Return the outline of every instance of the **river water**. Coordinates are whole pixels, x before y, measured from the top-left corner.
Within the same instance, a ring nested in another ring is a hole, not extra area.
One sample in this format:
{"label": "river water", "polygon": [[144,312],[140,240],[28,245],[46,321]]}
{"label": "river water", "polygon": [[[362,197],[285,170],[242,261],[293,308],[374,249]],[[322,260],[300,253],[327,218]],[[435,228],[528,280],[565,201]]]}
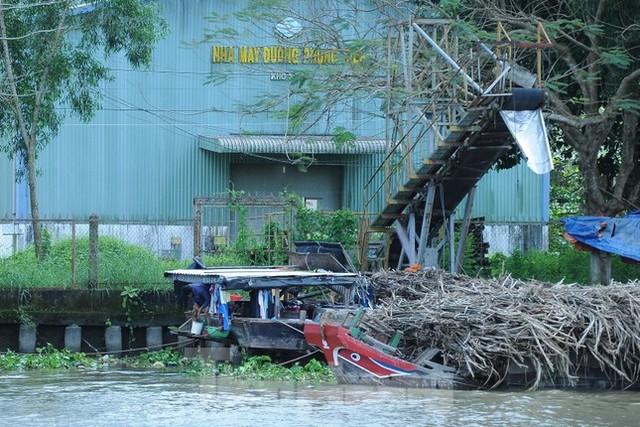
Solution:
{"label": "river water", "polygon": [[25,373],[0,375],[0,426],[171,426],[252,426],[523,426],[640,426],[640,392],[607,392],[591,393],[562,391],[506,392],[423,390],[328,384],[316,385],[283,382],[241,381],[224,377],[203,378],[171,373],[140,371],[80,371],[59,373]]}

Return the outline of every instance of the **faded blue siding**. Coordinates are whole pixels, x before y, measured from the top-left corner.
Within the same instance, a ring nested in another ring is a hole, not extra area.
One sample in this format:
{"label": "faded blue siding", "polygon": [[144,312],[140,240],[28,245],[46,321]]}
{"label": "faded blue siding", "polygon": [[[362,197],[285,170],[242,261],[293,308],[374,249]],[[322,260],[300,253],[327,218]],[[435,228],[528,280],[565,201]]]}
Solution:
{"label": "faded blue siding", "polygon": [[[270,112],[252,115],[240,114],[238,103],[248,102],[267,92],[281,101],[275,109],[282,109],[295,100],[287,97],[289,83],[270,81],[270,70],[285,71],[294,65],[234,64],[212,64],[211,49],[215,43],[195,44],[212,25],[203,20],[213,12],[228,16],[242,8],[243,1],[165,0],[160,2],[172,32],[157,48],[152,67],[148,70],[132,70],[121,56],[109,60],[117,79],[103,86],[104,107],[88,125],[69,118],[62,127],[59,135],[41,154],[39,162],[43,175],[38,181],[41,215],[47,218],[84,218],[93,213],[107,218],[144,219],[179,219],[192,217],[192,197],[223,193],[228,187],[230,157],[198,149],[198,136],[245,133],[285,134],[287,122]],[[474,215],[485,215],[488,220],[531,220],[539,215],[537,181],[520,173],[511,182],[522,183],[522,188],[505,187],[503,180],[497,179],[492,184],[498,187],[479,190]],[[361,212],[368,197],[363,190],[372,173],[383,159],[382,155],[368,156],[346,156],[337,160],[344,167],[342,197],[344,206]],[[327,133],[339,126],[354,130],[358,136],[384,137],[384,119],[374,119],[361,112],[363,101],[348,101],[328,119],[309,128],[309,133]],[[242,28],[261,31],[256,25],[232,18],[222,26],[234,26],[242,35],[239,41],[220,40],[219,44],[261,46],[278,43],[271,33],[250,34]],[[217,70],[234,71],[225,83],[217,86],[204,84],[210,72]],[[367,189],[378,188],[381,183],[379,176]],[[379,193],[374,204],[379,209],[384,195]],[[375,103],[367,102],[364,109],[377,110]],[[6,180],[0,171],[0,191],[4,188]],[[531,203],[525,199],[530,196],[536,200]],[[0,205],[7,202],[0,195]]]}
{"label": "faded blue siding", "polygon": [[[115,81],[104,85],[102,92],[104,97],[103,108],[88,125],[69,118],[62,127],[58,136],[40,156],[40,166],[45,173],[39,181],[40,208],[44,217],[86,217],[92,213],[109,218],[148,219],[178,219],[192,217],[192,197],[214,195],[226,189],[229,173],[227,156],[213,155],[197,148],[197,135],[205,133],[226,133],[237,129],[237,115],[211,113],[212,107],[229,110],[231,105],[228,98],[213,86],[205,86],[204,81],[210,70],[210,48],[205,45],[189,47],[184,44],[201,38],[206,25],[203,18],[211,13],[219,2],[193,1],[161,1],[171,28],[171,35],[158,46],[152,67],[148,70],[133,70],[120,56],[109,62],[116,76]],[[221,2],[227,6],[234,2]]]}
{"label": "faded blue siding", "polygon": [[374,189],[379,188],[382,184],[383,173],[378,173],[374,179],[369,183],[370,178],[376,171],[384,159],[384,153],[358,156],[353,162],[344,168],[344,181],[343,206],[348,208],[356,212],[369,213],[379,212],[383,208],[384,196],[383,192],[373,195]]}
{"label": "faded blue siding", "polygon": [[14,191],[13,180],[13,162],[8,159],[5,154],[0,152],[0,218],[10,218],[13,214],[13,195]]}
{"label": "faded blue siding", "polygon": [[[44,217],[86,217],[92,213],[109,218],[150,219],[189,218],[192,214],[192,197],[205,196],[225,191],[229,180],[228,157],[213,154],[197,148],[197,135],[222,135],[230,133],[286,133],[286,121],[274,117],[272,113],[248,116],[237,112],[239,103],[250,101],[267,92],[283,99],[282,108],[287,102],[288,83],[270,81],[270,69],[286,70],[287,65],[267,66],[260,64],[211,64],[211,45],[188,44],[203,38],[205,27],[211,26],[202,19],[214,12],[227,16],[241,9],[242,1],[216,1],[160,1],[171,28],[171,35],[157,47],[153,66],[148,70],[133,70],[120,56],[109,61],[116,75],[115,82],[103,85],[104,107],[89,124],[79,123],[71,118],[64,123],[58,136],[40,156],[40,166],[44,173],[39,182],[40,209]],[[380,133],[384,122],[374,123],[346,110],[340,116],[342,120],[320,123],[309,132],[327,132],[337,125]],[[217,86],[204,84],[209,72],[217,69],[234,71],[225,83]],[[278,43],[275,37],[269,35],[258,38],[251,36],[232,45],[254,45],[263,46]],[[222,25],[240,29],[248,24],[233,18]],[[358,173],[366,174],[369,170],[347,166]],[[346,204],[360,210],[361,202]]]}
{"label": "faded blue siding", "polygon": [[[549,220],[549,174],[543,175],[538,175],[529,170],[524,161],[509,170],[496,171],[492,170],[479,182],[474,200],[474,206],[472,212],[473,217],[485,217],[487,222],[536,222]],[[462,218],[467,198],[458,206],[457,217]]]}
{"label": "faded blue siding", "polygon": [[[487,173],[478,184],[472,212],[472,217],[484,217],[489,222],[537,222],[549,220],[549,175],[538,175],[529,170],[525,163],[522,162],[511,169],[499,171],[492,170]],[[345,168],[345,179],[344,205],[359,212],[363,211],[364,203],[371,198],[369,213],[380,210],[384,202],[384,189],[381,189],[374,197],[373,192],[382,186],[382,181],[383,170],[379,171],[375,179],[367,186],[368,179],[385,157],[380,154],[373,156],[362,156],[354,166]],[[459,220],[463,217],[466,201],[466,197],[458,207],[456,215]]]}

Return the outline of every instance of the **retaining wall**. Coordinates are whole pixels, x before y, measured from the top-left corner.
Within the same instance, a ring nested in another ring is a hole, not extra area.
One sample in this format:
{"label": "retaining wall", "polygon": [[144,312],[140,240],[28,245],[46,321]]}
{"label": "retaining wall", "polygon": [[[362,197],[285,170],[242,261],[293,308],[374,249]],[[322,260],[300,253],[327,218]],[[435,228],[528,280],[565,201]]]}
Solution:
{"label": "retaining wall", "polygon": [[[110,290],[17,289],[9,288],[0,291],[0,352],[13,351],[31,352],[48,344],[60,349],[65,347],[87,353],[134,353],[148,348],[155,349],[160,346],[177,342],[177,337],[169,332],[169,326],[178,326],[186,320],[184,311],[173,291],[138,292],[126,301],[120,291]],[[118,340],[122,343],[117,349]]]}

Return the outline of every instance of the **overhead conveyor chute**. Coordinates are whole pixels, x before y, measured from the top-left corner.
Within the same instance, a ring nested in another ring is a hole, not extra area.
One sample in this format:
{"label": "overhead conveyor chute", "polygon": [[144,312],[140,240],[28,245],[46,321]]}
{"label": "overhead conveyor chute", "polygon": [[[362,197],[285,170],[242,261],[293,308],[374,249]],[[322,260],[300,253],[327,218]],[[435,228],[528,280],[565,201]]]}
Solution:
{"label": "overhead conveyor chute", "polygon": [[505,103],[500,113],[502,118],[525,158],[530,169],[537,174],[549,173],[553,167],[546,126],[544,120],[541,109],[545,102],[545,94],[542,89],[524,88],[514,88],[509,99]]}
{"label": "overhead conveyor chute", "polygon": [[553,165],[546,128],[541,109],[535,110],[524,110],[520,111],[510,110],[504,110],[500,112],[501,116],[525,158],[528,166],[534,172],[541,175],[548,173],[553,169]]}
{"label": "overhead conveyor chute", "polygon": [[[515,139],[530,167],[537,173],[547,173],[552,167],[546,130],[541,112],[545,99],[544,90],[532,87],[540,80],[540,72],[530,72],[514,62],[528,47],[510,39],[500,25],[497,44],[460,39],[454,21],[443,19],[415,19],[390,27],[389,48],[387,153],[383,164],[376,169],[365,187],[367,206],[373,205],[384,196],[385,206],[363,222],[367,228],[361,235],[385,234],[390,241],[385,268],[401,267],[414,263],[426,266],[425,262],[440,258],[448,243],[451,269],[458,269],[462,262],[462,250],[454,251],[453,217],[458,206],[466,199],[465,222],[469,222],[473,199],[472,194],[477,184],[498,159],[511,150]],[[367,237],[362,239],[360,261],[366,266]],[[539,41],[531,46],[538,50],[550,43]],[[461,231],[469,224],[462,224]]]}

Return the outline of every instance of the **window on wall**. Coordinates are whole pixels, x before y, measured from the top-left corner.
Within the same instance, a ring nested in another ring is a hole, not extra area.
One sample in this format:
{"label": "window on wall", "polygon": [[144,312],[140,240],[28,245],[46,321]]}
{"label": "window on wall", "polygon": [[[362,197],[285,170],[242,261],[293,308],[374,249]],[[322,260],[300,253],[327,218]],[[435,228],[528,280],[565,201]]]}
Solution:
{"label": "window on wall", "polygon": [[317,210],[318,208],[319,203],[319,199],[315,198],[309,198],[305,197],[304,200],[305,208],[312,210]]}

